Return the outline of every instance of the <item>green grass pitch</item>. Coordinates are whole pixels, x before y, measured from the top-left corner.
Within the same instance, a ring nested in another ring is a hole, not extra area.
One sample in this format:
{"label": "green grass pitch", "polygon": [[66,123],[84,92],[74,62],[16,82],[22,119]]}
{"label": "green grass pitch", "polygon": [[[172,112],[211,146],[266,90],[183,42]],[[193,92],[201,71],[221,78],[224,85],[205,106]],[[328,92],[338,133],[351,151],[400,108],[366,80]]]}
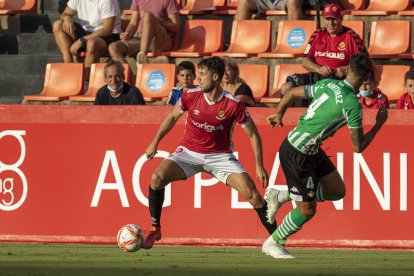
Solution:
{"label": "green grass pitch", "polygon": [[277,260],[262,254],[259,248],[202,247],[190,246],[156,246],[150,250],[143,250],[133,253],[124,252],[115,245],[44,244],[26,244],[0,243],[0,275],[132,275],[193,275],[197,276],[208,275],[252,275],[256,276],[265,275],[414,275],[414,251],[370,250],[327,250],[289,249],[296,259],[292,260]]}

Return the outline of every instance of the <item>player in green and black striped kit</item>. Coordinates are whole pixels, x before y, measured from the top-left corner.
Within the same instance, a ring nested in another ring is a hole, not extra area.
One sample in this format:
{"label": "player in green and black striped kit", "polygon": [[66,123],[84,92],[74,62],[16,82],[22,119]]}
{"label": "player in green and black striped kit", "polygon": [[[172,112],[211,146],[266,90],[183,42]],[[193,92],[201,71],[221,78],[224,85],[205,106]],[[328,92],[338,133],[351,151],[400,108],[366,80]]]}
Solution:
{"label": "player in green and black striped kit", "polygon": [[347,75],[345,80],[336,80],[328,79],[322,80],[313,85],[298,87],[289,90],[282,99],[275,114],[267,118],[270,125],[283,126],[282,119],[285,112],[295,98],[313,98],[312,102],[300,119],[297,127],[292,130],[282,144],[279,151],[281,165],[287,181],[288,191],[281,191],[269,188],[265,195],[268,202],[268,222],[274,221],[274,217],[281,204],[290,200],[295,200],[298,207],[287,214],[277,229],[263,244],[262,251],[275,258],[293,258],[283,246],[289,236],[301,229],[302,225],[312,218],[316,212],[317,201],[332,200],[338,200],[344,197],[346,192],[345,185],[335,166],[320,147],[323,141],[334,134],[337,130],[347,124],[350,131],[354,151],[359,153],[365,150],[389,116],[384,105],[379,108],[376,119],[376,123],[370,131],[364,134],[362,123],[362,107],[356,95],[361,85],[372,69],[372,62],[366,55],[358,54],[351,57]]}

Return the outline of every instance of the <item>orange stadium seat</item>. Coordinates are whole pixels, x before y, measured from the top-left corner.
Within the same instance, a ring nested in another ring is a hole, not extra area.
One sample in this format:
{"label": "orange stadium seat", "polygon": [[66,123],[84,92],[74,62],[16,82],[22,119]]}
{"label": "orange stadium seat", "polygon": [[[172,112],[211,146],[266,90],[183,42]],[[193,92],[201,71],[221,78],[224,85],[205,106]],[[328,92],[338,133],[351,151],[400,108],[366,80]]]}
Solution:
{"label": "orange stadium seat", "polygon": [[223,20],[186,20],[184,24],[184,28],[183,30],[181,48],[176,51],[172,51],[164,55],[174,57],[199,57],[209,55],[213,52],[220,51],[222,50],[223,40]]}
{"label": "orange stadium seat", "polygon": [[237,10],[238,0],[230,0],[230,3],[228,4],[226,9],[224,9],[213,11],[213,14],[224,15],[235,15]]}
{"label": "orange stadium seat", "polygon": [[267,94],[268,88],[268,73],[269,69],[267,64],[239,64],[240,76],[250,87],[252,90],[254,98],[258,98],[262,97]]}
{"label": "orange stadium seat", "polygon": [[351,14],[354,15],[370,16],[371,15],[375,16],[384,15],[397,14],[399,10],[400,11],[406,10],[410,8],[411,5],[410,0],[370,0],[370,2],[368,6],[365,10],[360,10],[352,11]]}
{"label": "orange stadium seat", "polygon": [[365,0],[342,0],[340,1],[345,11],[349,11],[348,13],[351,11],[356,10],[360,10],[365,8]]}
{"label": "orange stadium seat", "polygon": [[0,0],[0,15],[3,14],[9,14],[28,13],[37,13],[37,0]]}
{"label": "orange stadium seat", "polygon": [[217,9],[224,9],[227,5],[227,0],[187,0],[185,6],[180,10],[180,14],[184,15],[195,14],[197,15],[204,14],[207,12],[216,10]]}
{"label": "orange stadium seat", "polygon": [[32,95],[24,96],[24,100],[29,101],[58,101],[67,100],[71,96],[79,95],[83,93],[84,75],[83,71],[84,67],[83,63],[47,63],[46,68],[44,86],[40,94],[36,95]]}
{"label": "orange stadium seat", "polygon": [[257,57],[268,58],[291,58],[302,57],[306,48],[309,39],[311,35],[316,29],[316,21],[312,20],[308,20],[286,21],[283,20],[279,22],[279,27],[277,33],[277,38],[276,45],[273,51],[268,53],[259,53]]}
{"label": "orange stadium seat", "polygon": [[222,52],[218,52],[211,54],[215,56],[248,57],[254,56],[260,53],[268,51],[270,47],[271,31],[271,21],[267,20],[241,20],[237,21],[233,21],[232,28],[230,43],[229,47],[226,51]]}
{"label": "orange stadium seat", "polygon": [[364,21],[362,20],[344,20],[343,23],[343,25],[350,28],[356,32],[361,38],[364,42]]}
{"label": "orange stadium seat", "polygon": [[285,83],[288,76],[297,73],[307,73],[308,71],[300,64],[279,64],[275,66],[274,71],[273,87],[269,94],[271,95],[268,97],[264,97],[260,98],[257,102],[264,103],[276,103],[280,102],[281,98],[281,88],[284,83]]}
{"label": "orange stadium seat", "polygon": [[[106,84],[104,76],[104,71],[105,63],[96,63],[91,65],[88,89],[84,95],[71,96],[69,99],[70,101],[93,102],[97,93],[100,88]],[[125,77],[125,81],[129,83],[131,80],[129,66],[128,64],[123,64]]]}
{"label": "orange stadium seat", "polygon": [[378,82],[378,88],[387,96],[390,103],[394,103],[405,93],[404,80],[405,73],[410,69],[410,65],[376,65],[374,69],[376,78]]}
{"label": "orange stadium seat", "polygon": [[371,22],[371,31],[368,52],[371,58],[397,58],[399,54],[406,53],[409,51],[410,43],[410,21],[406,20],[389,20],[387,21],[375,21]]}
{"label": "orange stadium seat", "polygon": [[137,64],[137,73],[135,86],[136,85],[144,96],[145,101],[158,101],[165,100],[168,96],[174,86],[175,80],[175,64]]}

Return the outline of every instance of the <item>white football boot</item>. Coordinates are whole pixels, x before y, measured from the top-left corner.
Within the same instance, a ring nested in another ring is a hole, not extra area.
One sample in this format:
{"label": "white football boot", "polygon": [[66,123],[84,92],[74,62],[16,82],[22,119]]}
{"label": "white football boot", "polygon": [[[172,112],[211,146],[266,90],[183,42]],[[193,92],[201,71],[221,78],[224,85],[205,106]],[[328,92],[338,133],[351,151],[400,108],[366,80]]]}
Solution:
{"label": "white football boot", "polygon": [[295,257],[291,255],[288,251],[283,245],[278,243],[270,236],[263,244],[262,249],[262,253],[263,253],[277,259],[294,259]]}
{"label": "white football boot", "polygon": [[267,203],[267,209],[266,213],[267,221],[272,225],[275,221],[275,216],[278,210],[283,204],[284,202],[279,201],[279,194],[283,191],[278,190],[274,188],[267,188],[265,195],[265,199]]}

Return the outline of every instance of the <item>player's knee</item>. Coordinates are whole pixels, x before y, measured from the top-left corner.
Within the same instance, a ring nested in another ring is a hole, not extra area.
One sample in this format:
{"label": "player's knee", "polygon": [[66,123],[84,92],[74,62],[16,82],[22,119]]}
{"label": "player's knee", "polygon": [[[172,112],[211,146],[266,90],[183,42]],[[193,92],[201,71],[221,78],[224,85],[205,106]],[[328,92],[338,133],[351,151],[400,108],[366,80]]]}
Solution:
{"label": "player's knee", "polygon": [[151,188],[154,190],[158,190],[162,189],[165,185],[165,181],[166,182],[164,174],[158,171],[156,171],[152,174],[151,183]]}
{"label": "player's knee", "polygon": [[293,83],[289,81],[285,82],[283,85],[282,83],[281,90],[281,94],[284,95],[285,93],[285,92],[294,87]]}
{"label": "player's knee", "polygon": [[53,23],[53,32],[55,33],[61,31],[63,31],[63,21],[59,19],[57,21],[56,19]]}
{"label": "player's knee", "polygon": [[302,204],[298,206],[298,209],[299,211],[303,216],[312,217],[316,214],[316,205]]}

